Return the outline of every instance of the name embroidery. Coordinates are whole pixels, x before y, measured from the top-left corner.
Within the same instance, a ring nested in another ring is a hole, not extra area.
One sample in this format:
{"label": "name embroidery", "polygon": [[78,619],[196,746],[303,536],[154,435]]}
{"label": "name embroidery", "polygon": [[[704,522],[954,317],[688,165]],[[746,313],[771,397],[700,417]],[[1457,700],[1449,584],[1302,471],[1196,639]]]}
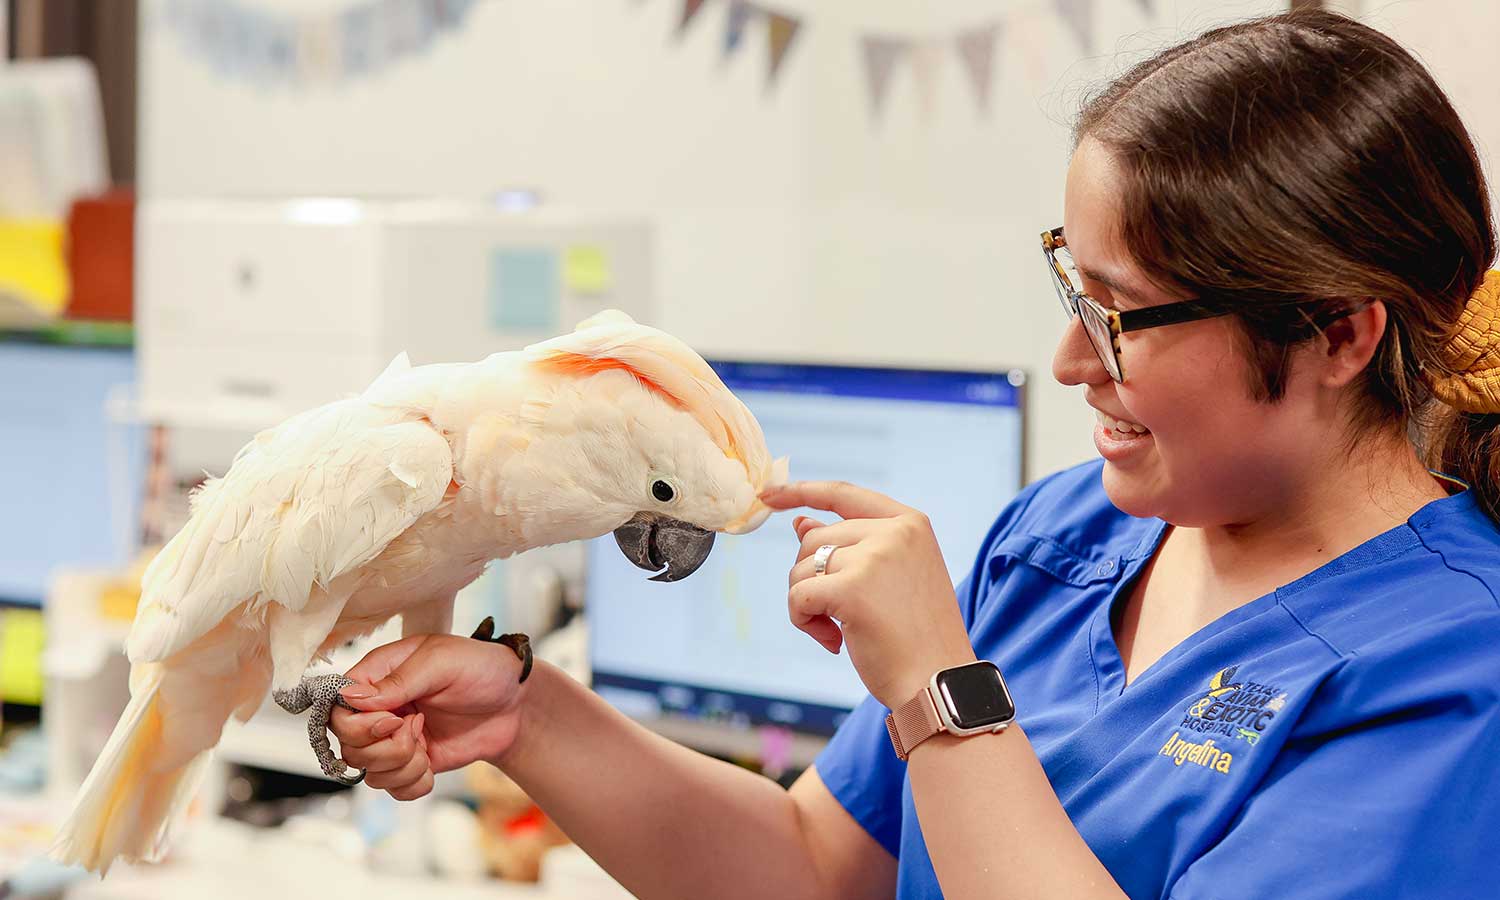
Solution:
{"label": "name embroidery", "polygon": [[1178,732],[1174,732],[1167,742],[1160,750],[1160,755],[1173,758],[1174,765],[1180,766],[1186,761],[1222,774],[1228,774],[1233,760],[1233,755],[1215,746],[1215,741],[1210,738],[1200,744],[1181,739]]}

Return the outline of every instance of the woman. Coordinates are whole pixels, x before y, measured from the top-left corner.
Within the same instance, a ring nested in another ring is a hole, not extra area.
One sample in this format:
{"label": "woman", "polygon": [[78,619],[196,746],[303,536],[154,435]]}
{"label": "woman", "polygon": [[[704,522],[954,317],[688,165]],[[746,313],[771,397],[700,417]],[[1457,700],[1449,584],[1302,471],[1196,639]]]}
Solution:
{"label": "woman", "polygon": [[[410,639],[375,651],[349,674],[374,687],[347,692],[363,712],[334,720],[347,759],[398,798],[426,793],[433,772],[488,758],[513,776],[581,846],[641,897],[1368,897],[1490,895],[1500,867],[1485,845],[1500,822],[1500,653],[1500,273],[1484,274],[1496,252],[1488,201],[1473,145],[1446,98],[1415,60],[1383,35],[1331,13],[1278,16],[1210,32],[1129,70],[1081,113],[1060,229],[1043,236],[1047,264],[1071,319],[1052,368],[1098,412],[1098,461],[1034,483],[1000,515],[968,579],[954,590],[926,519],[893,500],[850,485],[796,484],[766,496],[772,506],[828,509],[844,521],[793,520],[802,543],[788,598],[792,622],[833,652],[843,643],[871,694],[791,791],[653,737],[544,664],[520,691],[508,651],[457,638]],[[1012,727],[965,737],[920,732],[898,760],[885,712],[918,703],[935,673],[979,659],[997,662],[1020,711]]]}

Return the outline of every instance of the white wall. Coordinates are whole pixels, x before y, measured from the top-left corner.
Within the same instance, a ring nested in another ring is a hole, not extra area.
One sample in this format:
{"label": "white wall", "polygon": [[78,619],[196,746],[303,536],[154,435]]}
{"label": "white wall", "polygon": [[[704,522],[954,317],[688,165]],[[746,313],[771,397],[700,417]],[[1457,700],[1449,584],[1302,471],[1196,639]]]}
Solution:
{"label": "white wall", "polygon": [[1495,162],[1500,151],[1500,74],[1496,68],[1495,38],[1500,34],[1500,4],[1491,0],[1342,0],[1341,8],[1398,40],[1427,65],[1451,99],[1479,147],[1491,188],[1492,204],[1500,195]]}
{"label": "white wall", "polygon": [[[1135,58],[1219,21],[1281,9],[1282,0],[1157,0],[1151,17],[1140,0],[1098,0],[1098,55],[1087,60],[1048,0],[784,0],[782,7],[805,22],[772,94],[764,91],[764,36],[754,27],[735,59],[721,63],[723,0],[709,3],[682,42],[673,40],[679,0],[481,0],[464,31],[439,40],[432,52],[357,83],[298,91],[225,81],[189,53],[147,0],[142,25],[139,186],[143,196],[318,193],[471,195],[513,185],[536,186],[554,205],[649,214],[659,226],[660,324],[708,354],[1027,368],[1032,375],[1029,459],[1031,477],[1092,456],[1091,416],[1076,392],[1053,383],[1048,365],[1064,323],[1040,262],[1036,235],[1059,221],[1070,122],[1082,92]],[[873,30],[920,37],[948,35],[999,16],[1008,22],[998,50],[990,117],[981,117],[955,53],[940,58],[933,115],[924,120],[909,65],[898,71],[881,122],[870,117],[857,35]],[[247,0],[271,9],[316,11],[347,7],[340,1]]]}

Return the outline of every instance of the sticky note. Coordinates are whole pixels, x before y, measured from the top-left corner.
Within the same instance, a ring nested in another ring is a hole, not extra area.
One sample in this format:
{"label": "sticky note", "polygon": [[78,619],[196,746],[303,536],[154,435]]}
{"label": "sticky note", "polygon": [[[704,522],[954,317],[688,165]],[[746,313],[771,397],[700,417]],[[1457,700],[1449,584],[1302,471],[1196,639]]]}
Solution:
{"label": "sticky note", "polygon": [[557,254],[551,250],[506,248],[493,251],[491,260],[490,313],[491,324],[498,329],[547,332],[557,331],[559,324],[559,294]]}
{"label": "sticky note", "polygon": [[596,245],[573,245],[565,250],[563,266],[563,282],[567,290],[582,294],[600,294],[608,292],[612,285],[612,275],[609,256],[606,250]]}

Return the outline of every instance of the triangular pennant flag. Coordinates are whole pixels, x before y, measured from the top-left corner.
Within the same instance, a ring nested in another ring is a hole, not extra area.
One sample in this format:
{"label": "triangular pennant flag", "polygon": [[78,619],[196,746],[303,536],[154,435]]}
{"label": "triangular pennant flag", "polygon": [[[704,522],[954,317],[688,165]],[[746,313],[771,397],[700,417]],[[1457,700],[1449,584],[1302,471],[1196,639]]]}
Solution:
{"label": "triangular pennant flag", "polygon": [[882,111],[890,82],[896,64],[909,46],[908,42],[898,39],[865,34],[862,38],[864,59],[873,115],[878,119]]}
{"label": "triangular pennant flag", "polygon": [[912,66],[921,117],[925,121],[930,121],[935,109],[936,81],[936,70],[942,55],[942,47],[938,42],[929,40],[914,44],[912,48]]}
{"label": "triangular pennant flag", "polygon": [[382,29],[383,22],[374,3],[365,3],[345,9],[339,16],[340,30],[340,60],[345,74],[360,75],[377,70],[383,65],[385,45]]}
{"label": "triangular pennant flag", "polygon": [[431,17],[435,27],[440,30],[460,27],[469,10],[476,0],[432,0]]}
{"label": "triangular pennant flag", "polygon": [[746,0],[731,0],[726,24],[724,50],[726,57],[735,54],[742,42],[745,29],[751,16],[760,11]]}
{"label": "triangular pennant flag", "polygon": [[1092,53],[1094,49],[1094,23],[1093,19],[1094,7],[1094,0],[1053,0],[1054,7],[1068,25],[1080,42],[1085,52]]}
{"label": "triangular pennant flag", "polygon": [[298,36],[298,55],[301,79],[305,82],[330,82],[340,70],[338,36],[335,19],[325,18],[310,18],[300,26]]}
{"label": "triangular pennant flag", "polygon": [[382,8],[384,19],[384,30],[388,56],[393,59],[401,58],[418,49],[423,40],[423,33],[426,29],[425,10],[419,8],[414,0],[386,0]]}
{"label": "triangular pennant flag", "polygon": [[960,33],[956,40],[959,55],[974,87],[976,99],[981,113],[988,115],[995,47],[1002,27],[1000,21],[983,26],[975,27]]}
{"label": "triangular pennant flag", "polygon": [[680,38],[685,32],[691,22],[704,5],[705,0],[684,0],[680,19],[677,30],[677,34]]}
{"label": "triangular pennant flag", "polygon": [[764,10],[768,23],[769,68],[767,82],[767,88],[774,86],[780,68],[790,46],[798,33],[801,24],[798,20],[780,13]]}
{"label": "triangular pennant flag", "polygon": [[298,47],[294,22],[287,20],[275,20],[270,28],[265,49],[266,61],[271,71],[272,78],[277,81],[294,81],[299,72]]}

